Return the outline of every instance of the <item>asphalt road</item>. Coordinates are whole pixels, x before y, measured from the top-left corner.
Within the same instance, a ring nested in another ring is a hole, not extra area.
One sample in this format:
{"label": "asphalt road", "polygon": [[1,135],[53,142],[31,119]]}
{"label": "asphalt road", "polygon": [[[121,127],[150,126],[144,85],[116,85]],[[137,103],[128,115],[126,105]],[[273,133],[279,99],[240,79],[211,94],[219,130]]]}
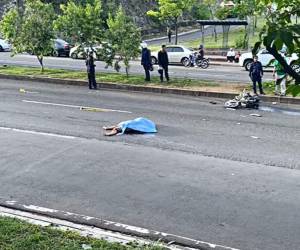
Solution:
{"label": "asphalt road", "polygon": [[[91,91],[84,87],[80,87],[6,80],[0,80],[0,197],[6,199],[93,216],[189,237],[209,242],[247,250],[272,250],[299,249],[300,239],[299,199],[300,195],[300,108],[295,106],[263,105],[265,111],[237,110],[224,110],[222,100],[218,100],[216,105],[209,103],[212,99],[112,91]],[[126,135],[107,138],[102,133],[102,126],[142,116],[156,121],[158,133],[154,135]],[[80,106],[104,108],[108,112],[89,112],[80,110]],[[249,116],[256,112],[263,117]],[[18,92],[23,87],[27,93]]]}
{"label": "asphalt road", "polygon": [[[172,65],[174,66],[170,66],[170,77],[185,78],[198,79],[218,81],[223,81],[231,83],[246,83],[250,82],[248,72],[242,68],[238,66],[235,67],[231,66],[219,66],[211,65],[208,69],[192,68],[185,68],[181,66],[176,66]],[[55,68],[75,70],[85,70],[85,64],[83,60],[74,60],[70,58],[65,58],[45,57],[44,62],[45,66],[51,68]],[[10,53],[0,53],[0,65],[6,64],[9,65],[28,66],[32,66],[39,67],[39,64],[35,56],[25,55],[18,55],[11,58]],[[133,61],[130,70],[131,73],[136,74],[144,74],[143,69],[138,61]],[[96,62],[97,67],[95,68],[99,72],[115,72],[115,70],[111,68],[105,69],[105,63],[101,62]],[[266,72],[264,80],[273,80],[272,76],[270,72]],[[156,69],[151,75],[158,74]],[[124,74],[125,71],[123,66],[121,70]]]}

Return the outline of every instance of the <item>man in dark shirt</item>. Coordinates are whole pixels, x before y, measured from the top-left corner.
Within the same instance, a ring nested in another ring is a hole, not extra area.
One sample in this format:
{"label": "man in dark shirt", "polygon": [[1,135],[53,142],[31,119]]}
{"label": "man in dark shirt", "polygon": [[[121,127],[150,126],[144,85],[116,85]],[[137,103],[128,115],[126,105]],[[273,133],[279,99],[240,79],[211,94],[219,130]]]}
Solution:
{"label": "man in dark shirt", "polygon": [[145,81],[150,81],[150,70],[152,66],[151,57],[151,51],[148,49],[146,44],[143,44],[142,47],[143,47],[142,52],[141,64],[143,65],[145,72]]}
{"label": "man in dark shirt", "polygon": [[160,77],[161,82],[163,82],[163,73],[165,73],[165,77],[168,82],[169,80],[168,68],[169,62],[168,55],[166,49],[166,45],[162,45],[162,49],[158,52],[158,61]]}
{"label": "man in dark shirt", "polygon": [[257,94],[257,90],[256,83],[258,83],[259,89],[261,95],[265,95],[265,94],[262,87],[262,82],[263,70],[261,62],[258,61],[258,57],[256,56],[254,56],[253,60],[254,60],[250,67],[249,74],[250,77],[253,83],[253,88],[254,94],[258,95]]}
{"label": "man in dark shirt", "polygon": [[97,85],[95,77],[95,66],[96,66],[94,62],[93,52],[90,52],[88,57],[86,61],[87,72],[88,76],[89,85],[89,89],[93,89],[91,88],[97,89]]}

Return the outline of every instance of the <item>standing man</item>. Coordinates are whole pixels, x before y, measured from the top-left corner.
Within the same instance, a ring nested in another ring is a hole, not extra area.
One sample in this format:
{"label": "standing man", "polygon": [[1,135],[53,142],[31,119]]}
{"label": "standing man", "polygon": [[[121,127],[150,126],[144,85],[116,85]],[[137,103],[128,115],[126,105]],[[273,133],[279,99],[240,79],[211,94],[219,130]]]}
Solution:
{"label": "standing man", "polygon": [[93,89],[91,88],[97,89],[97,85],[95,77],[95,68],[96,66],[94,62],[93,51],[91,51],[90,53],[89,51],[88,59],[87,57],[86,64],[88,77],[89,85],[89,89]]}
{"label": "standing man", "polygon": [[163,73],[165,73],[165,77],[168,83],[169,81],[168,66],[169,62],[168,55],[166,49],[166,45],[162,45],[162,49],[158,52],[158,63],[160,70],[159,68],[160,77],[160,81],[163,82]]}
{"label": "standing man", "polygon": [[170,27],[168,27],[167,30],[167,34],[169,42],[170,44],[171,42],[172,36],[172,32]]}
{"label": "standing man", "polygon": [[257,90],[256,83],[258,83],[259,89],[261,95],[265,95],[264,90],[263,92],[262,84],[263,70],[261,62],[258,61],[258,57],[256,56],[254,56],[253,60],[254,60],[250,67],[249,74],[250,77],[252,81],[253,85],[253,91],[256,96],[257,94]]}
{"label": "standing man", "polygon": [[151,57],[151,51],[147,48],[147,44],[145,43],[143,43],[142,46],[142,52],[141,61],[141,65],[143,65],[145,72],[145,81],[150,81],[150,70],[152,66]]}
{"label": "standing man", "polygon": [[[279,95],[284,96],[286,95],[286,85],[287,75],[282,66],[277,60],[275,60],[274,65],[273,76],[275,79],[275,95]],[[286,61],[285,56],[285,55],[283,55],[283,56]],[[280,87],[280,93],[279,90],[279,85]]]}

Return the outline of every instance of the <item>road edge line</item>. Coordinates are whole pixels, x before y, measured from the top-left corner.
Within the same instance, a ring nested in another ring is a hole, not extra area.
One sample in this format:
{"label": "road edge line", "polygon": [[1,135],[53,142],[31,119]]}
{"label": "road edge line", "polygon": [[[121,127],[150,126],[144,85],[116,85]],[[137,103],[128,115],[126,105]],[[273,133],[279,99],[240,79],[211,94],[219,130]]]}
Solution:
{"label": "road edge line", "polygon": [[157,241],[169,244],[171,243],[179,246],[193,248],[201,250],[237,250],[239,249],[219,245],[197,240],[180,236],[147,229],[106,220],[94,217],[88,216],[52,209],[31,205],[22,204],[17,201],[11,200],[6,200],[0,197],[0,206],[6,208],[32,213],[33,214],[46,216],[52,218],[68,221],[74,223],[98,228],[127,235],[129,235],[157,242]]}

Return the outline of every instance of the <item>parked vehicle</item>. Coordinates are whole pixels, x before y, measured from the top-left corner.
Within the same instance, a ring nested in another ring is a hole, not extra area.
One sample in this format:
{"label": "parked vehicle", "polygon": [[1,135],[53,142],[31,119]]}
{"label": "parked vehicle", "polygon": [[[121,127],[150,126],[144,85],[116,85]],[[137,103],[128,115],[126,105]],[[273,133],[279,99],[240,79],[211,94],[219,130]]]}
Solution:
{"label": "parked vehicle", "polygon": [[[257,53],[258,59],[262,64],[263,67],[273,67],[273,63],[275,59],[266,49],[262,49]],[[249,71],[251,64],[253,61],[253,56],[251,52],[247,52],[249,53],[244,53],[240,56],[239,60],[239,64],[241,67],[245,67],[246,70]],[[300,65],[298,61],[299,58],[298,57],[296,54],[292,54],[292,56],[288,57],[288,62],[296,71],[296,72],[300,73]]]}
{"label": "parked vehicle", "polygon": [[[193,52],[189,49],[184,46],[176,45],[171,45],[166,47],[166,51],[168,52],[169,63],[171,64],[180,63],[184,65],[184,63],[190,56]],[[158,51],[156,52],[152,52],[151,58],[152,60],[152,64],[157,64],[158,62]]]}
{"label": "parked vehicle", "polygon": [[56,56],[59,57],[63,55],[64,56],[69,57],[70,53],[70,44],[65,41],[61,39],[55,39],[54,42],[54,49],[52,53],[52,56]]}
{"label": "parked vehicle", "polygon": [[204,58],[202,59],[198,58],[198,54],[197,52],[190,54],[189,58],[187,58],[183,59],[182,64],[186,67],[190,67],[197,66],[202,68],[205,69],[209,67],[209,58]]}
{"label": "parked vehicle", "polygon": [[11,51],[11,45],[6,41],[2,39],[0,39],[0,52]]}
{"label": "parked vehicle", "polygon": [[97,50],[103,48],[100,46],[95,46],[91,48],[92,47],[85,47],[83,48],[79,45],[72,48],[71,47],[70,54],[69,54],[72,59],[85,59],[87,54],[91,51],[93,51],[94,58],[98,60],[99,58],[96,52]]}

